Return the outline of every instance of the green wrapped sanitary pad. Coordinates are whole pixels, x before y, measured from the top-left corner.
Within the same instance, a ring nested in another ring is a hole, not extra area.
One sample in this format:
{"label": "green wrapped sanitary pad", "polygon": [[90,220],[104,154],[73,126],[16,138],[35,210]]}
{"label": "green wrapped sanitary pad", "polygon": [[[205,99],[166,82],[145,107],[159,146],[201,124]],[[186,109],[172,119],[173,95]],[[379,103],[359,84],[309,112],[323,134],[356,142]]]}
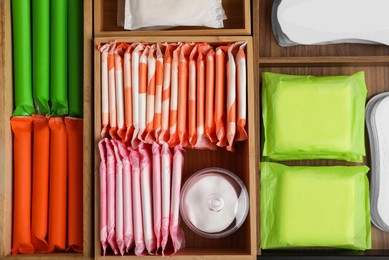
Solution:
{"label": "green wrapped sanitary pad", "polygon": [[332,247],[359,250],[371,249],[371,236],[369,194],[369,186],[366,174],[370,168],[364,166],[357,166],[349,167],[343,166],[309,167],[290,167],[275,163],[263,162],[261,166],[261,197],[260,201],[261,213],[261,249],[283,248],[314,247]]}
{"label": "green wrapped sanitary pad", "polygon": [[264,160],[296,160],[319,159],[329,159],[344,160],[354,162],[362,162],[365,153],[364,138],[364,113],[367,90],[363,72],[359,72],[351,76],[325,76],[321,77],[288,75],[265,72],[261,75],[263,81],[262,90],[262,100],[264,135],[264,145],[263,152]]}

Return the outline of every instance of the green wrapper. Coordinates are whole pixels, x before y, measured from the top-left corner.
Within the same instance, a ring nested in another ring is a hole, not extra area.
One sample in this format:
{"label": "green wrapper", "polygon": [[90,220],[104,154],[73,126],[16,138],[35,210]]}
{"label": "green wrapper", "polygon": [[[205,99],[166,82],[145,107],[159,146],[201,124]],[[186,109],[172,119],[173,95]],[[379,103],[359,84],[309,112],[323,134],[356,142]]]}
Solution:
{"label": "green wrapper", "polygon": [[69,115],[72,117],[82,118],[83,114],[83,1],[77,0],[68,0],[68,11],[69,15],[68,24],[68,85]]}
{"label": "green wrapper", "polygon": [[12,11],[13,33],[14,80],[14,89],[15,109],[12,116],[25,116],[34,114],[34,110],[32,94],[32,79],[31,56],[31,34],[30,30],[31,26],[31,4],[30,0],[12,0]]}
{"label": "green wrapper", "polygon": [[52,103],[51,114],[56,116],[68,114],[67,91],[67,0],[53,0],[51,3],[51,105]]}
{"label": "green wrapper", "polygon": [[33,94],[35,105],[35,109],[38,114],[48,115],[50,111],[49,105],[50,93],[50,0],[32,0],[32,4],[33,38]]}

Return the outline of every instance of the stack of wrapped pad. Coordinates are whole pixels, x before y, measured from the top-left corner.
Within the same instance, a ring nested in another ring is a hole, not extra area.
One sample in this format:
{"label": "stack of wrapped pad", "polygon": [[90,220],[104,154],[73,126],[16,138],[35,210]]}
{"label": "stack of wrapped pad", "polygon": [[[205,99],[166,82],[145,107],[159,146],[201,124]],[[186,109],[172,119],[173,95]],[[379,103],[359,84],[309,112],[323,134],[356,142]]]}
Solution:
{"label": "stack of wrapped pad", "polygon": [[56,1],[44,0],[12,0],[14,100],[14,109],[11,124],[14,139],[13,152],[13,185],[14,189],[13,200],[13,239],[12,254],[23,253],[64,251],[71,249],[79,253],[83,252],[83,124],[83,112],[83,1],[73,0],[60,0]]}
{"label": "stack of wrapped pad", "polygon": [[235,141],[243,141],[247,139],[246,120],[247,95],[245,41],[217,46],[206,43],[158,43],[154,44],[134,43],[130,44],[113,42],[99,46],[101,53],[102,137],[110,136],[114,139],[120,139],[131,144],[134,149],[142,142],[150,143],[155,142],[161,144],[166,142],[171,147],[181,145],[186,148],[205,149],[215,150],[219,146],[231,151]]}
{"label": "stack of wrapped pad", "polygon": [[350,43],[361,43],[372,44],[379,43],[389,45],[389,19],[386,12],[389,7],[389,2],[385,0],[376,0],[370,1],[368,6],[365,0],[308,0],[304,1],[298,0],[276,0],[273,2],[272,19],[273,32],[278,43],[282,46],[306,45],[317,44]]}
{"label": "stack of wrapped pad", "polygon": [[100,166],[100,240],[105,255],[109,246],[115,255],[128,253],[133,250],[136,256],[148,254],[154,255],[164,253],[172,242],[175,253],[185,245],[184,235],[179,225],[179,212],[180,192],[184,158],[184,151],[180,146],[176,146],[173,153],[166,143],[160,145],[155,142],[151,145],[143,142],[135,149],[118,140],[110,140],[106,138],[99,141],[99,147],[101,159]]}
{"label": "stack of wrapped pad", "polygon": [[[368,183],[367,175],[368,166],[333,166],[311,167],[307,166],[291,167],[269,162],[261,162],[261,245],[262,249],[304,247],[333,247],[362,250],[371,248],[371,236]],[[365,154],[364,139],[364,108],[367,91],[363,71],[350,76],[327,76],[323,77],[288,75],[264,72],[262,76],[262,101],[264,133],[264,146],[263,151],[264,161],[273,160],[278,161],[324,159],[342,160],[361,163]]]}
{"label": "stack of wrapped pad", "polygon": [[366,122],[369,136],[371,160],[371,187],[370,191],[371,201],[371,219],[375,226],[384,231],[389,231],[389,214],[388,205],[389,193],[388,185],[389,181],[388,154],[387,155],[389,145],[387,135],[389,132],[389,120],[386,118],[389,113],[389,93],[386,92],[378,95],[372,98],[367,105],[366,110]]}

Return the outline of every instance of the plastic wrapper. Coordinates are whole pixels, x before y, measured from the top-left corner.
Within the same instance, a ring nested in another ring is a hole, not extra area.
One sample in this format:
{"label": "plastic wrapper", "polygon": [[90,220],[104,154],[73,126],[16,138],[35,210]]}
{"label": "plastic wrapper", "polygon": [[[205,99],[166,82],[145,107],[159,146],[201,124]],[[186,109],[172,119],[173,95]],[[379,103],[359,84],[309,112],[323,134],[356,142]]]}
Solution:
{"label": "plastic wrapper", "polygon": [[134,45],[130,45],[125,51],[123,59],[124,64],[123,68],[124,72],[123,78],[124,82],[124,101],[125,119],[126,129],[127,127],[126,135],[124,139],[125,143],[131,140],[134,129],[133,118],[133,102],[132,97],[133,99],[132,86],[132,71],[131,56],[131,52],[133,49]]}
{"label": "plastic wrapper", "polygon": [[160,247],[161,243],[161,232],[162,210],[162,184],[161,179],[162,177],[161,172],[162,174],[161,167],[162,167],[161,160],[161,146],[154,142],[152,145],[152,172],[153,200],[153,229],[156,240],[156,245],[157,251]]}
{"label": "plastic wrapper", "polygon": [[181,51],[182,45],[183,44],[179,44],[179,45],[173,52],[172,66],[171,73],[171,85],[170,100],[169,123],[169,131],[170,137],[168,143],[170,147],[174,147],[175,145],[179,144],[179,139],[177,130],[178,110],[178,74],[179,56]]}
{"label": "plastic wrapper", "polygon": [[33,116],[33,151],[32,194],[31,223],[31,240],[35,248],[35,252],[47,252],[49,248],[46,238],[47,237],[49,193],[49,176],[50,154],[50,137],[49,118],[44,116]]}
{"label": "plastic wrapper", "polygon": [[115,80],[116,98],[117,112],[118,136],[123,140],[125,139],[126,135],[125,112],[124,105],[124,91],[123,87],[124,83],[124,78],[123,74],[124,66],[123,56],[127,48],[127,44],[121,43],[116,47],[115,54]]}
{"label": "plastic wrapper", "polygon": [[204,127],[205,123],[205,99],[206,85],[205,81],[206,77],[204,56],[206,56],[206,53],[210,50],[211,46],[208,43],[198,44],[198,47],[197,70],[197,107],[196,105],[197,111],[197,138],[195,148],[198,149],[203,149],[216,150],[216,145],[209,140],[205,133]]}
{"label": "plastic wrapper", "polygon": [[164,45],[159,43],[157,44],[156,57],[156,83],[155,96],[154,117],[153,128],[154,134],[154,138],[157,142],[159,140],[159,136],[162,130],[162,95],[164,76],[164,64],[163,55],[166,48],[166,45]]}
{"label": "plastic wrapper", "polygon": [[107,152],[107,218],[108,242],[111,248],[116,256],[119,252],[118,246],[116,240],[115,225],[116,227],[116,205],[115,201],[116,191],[115,186],[116,188],[116,182],[115,173],[116,163],[114,151],[114,147],[109,139],[105,139],[105,141]]}
{"label": "plastic wrapper", "polygon": [[[33,94],[35,109],[38,114],[47,115],[50,113],[49,101],[50,97],[50,0],[34,0],[32,3],[32,47],[33,55],[32,66],[33,78],[32,76],[33,84]],[[23,44],[29,44],[28,42]]]}
{"label": "plastic wrapper", "polygon": [[144,255],[145,247],[145,243],[143,231],[142,205],[141,182],[140,156],[139,151],[131,149],[130,156],[130,160],[132,168],[132,182],[133,216],[134,226],[135,254],[136,256]]}
{"label": "plastic wrapper", "polygon": [[133,121],[134,129],[132,139],[131,141],[132,147],[137,148],[139,143],[138,134],[139,134],[140,106],[139,98],[140,82],[139,75],[140,57],[144,49],[144,45],[142,44],[138,44],[134,49],[131,56],[132,70],[132,101]]}
{"label": "plastic wrapper", "polygon": [[189,75],[188,92],[188,141],[191,147],[195,146],[197,140],[196,117],[196,92],[197,74],[196,70],[197,62],[196,63],[198,52],[197,43],[191,51],[189,58],[189,67],[188,71]]}
{"label": "plastic wrapper", "polygon": [[224,25],[223,20],[227,19],[222,5],[222,1],[218,0],[201,0],[197,1],[183,0],[178,2],[174,0],[146,0],[142,1],[126,0],[125,7],[122,11],[124,14],[124,29],[131,30],[139,29],[144,27],[154,29],[167,28],[175,26],[204,26],[214,28],[222,28]]}
{"label": "plastic wrapper", "polygon": [[215,53],[212,47],[206,54],[206,89],[205,94],[206,92],[205,99],[205,125],[204,127],[206,135],[211,142],[217,142],[217,138],[215,132],[214,112],[215,96]]}
{"label": "plastic wrapper", "polygon": [[262,108],[264,127],[264,144],[263,155],[265,159],[278,160],[330,159],[344,160],[354,162],[361,162],[365,154],[364,137],[364,120],[366,95],[367,91],[363,72],[359,72],[351,76],[328,76],[320,77],[287,75],[271,73],[262,73]]}
{"label": "plastic wrapper", "polygon": [[115,56],[116,42],[111,42],[110,45],[108,53],[108,83],[109,109],[109,113],[110,127],[109,131],[110,135],[113,139],[117,139],[117,114],[116,95],[116,91],[115,64]]}
{"label": "plastic wrapper", "polygon": [[236,69],[237,101],[237,133],[234,141],[242,141],[247,140],[248,136],[245,128],[246,126],[246,122],[247,114],[246,116],[247,102],[247,79],[246,60],[245,49],[247,44],[248,43],[244,42],[240,44],[238,52],[235,57]]}
{"label": "plastic wrapper", "polygon": [[154,233],[153,225],[152,208],[153,203],[152,198],[152,169],[151,146],[142,142],[139,146],[140,161],[141,181],[141,189],[142,205],[143,225],[144,239],[146,248],[149,254],[153,254],[156,250],[156,239]]}
{"label": "plastic wrapper", "polygon": [[261,245],[262,249],[307,247],[336,247],[345,249],[362,250],[371,249],[371,234],[369,200],[369,186],[367,177],[368,167],[364,166],[347,167],[343,166],[321,167],[290,167],[279,164],[262,162],[261,167]]}
{"label": "plastic wrapper", "polygon": [[34,248],[31,242],[31,192],[31,157],[32,138],[33,122],[31,117],[15,117],[11,119],[11,124],[13,135],[14,168],[13,179],[14,186],[13,209],[13,231],[12,254],[25,253],[25,254],[34,252]]}
{"label": "plastic wrapper", "polygon": [[167,144],[163,142],[161,150],[161,167],[162,189],[162,211],[161,230],[161,234],[162,238],[161,242],[162,254],[164,254],[165,249],[168,242],[169,233],[170,215],[171,181],[172,159],[172,155]]}
{"label": "plastic wrapper", "polygon": [[215,67],[216,65],[215,74],[215,111],[214,115],[215,129],[215,133],[218,139],[217,146],[221,147],[225,147],[227,145],[226,134],[225,119],[226,121],[226,110],[225,106],[226,102],[225,97],[226,99],[226,68],[227,70],[226,63],[226,53],[228,49],[228,46],[224,46],[216,48],[215,59]]}
{"label": "plastic wrapper", "polygon": [[175,254],[180,249],[185,247],[185,239],[183,231],[180,226],[179,219],[179,212],[180,196],[182,176],[184,161],[184,151],[181,146],[176,146],[174,149],[173,165],[172,170],[171,200],[170,215],[170,235],[172,239],[174,251]]}
{"label": "plastic wrapper", "polygon": [[156,48],[155,44],[150,47],[148,58],[147,80],[147,97],[146,120],[146,133],[145,142],[151,143],[155,140],[154,135],[154,114],[155,102],[156,80],[156,60],[155,56]]}
{"label": "plastic wrapper", "polygon": [[126,249],[125,247],[124,236],[124,227],[123,218],[124,214],[123,209],[123,168],[122,157],[119,151],[117,141],[113,140],[111,142],[114,148],[115,157],[116,161],[115,184],[115,225],[116,243],[120,253],[123,257]]}
{"label": "plastic wrapper", "polygon": [[101,107],[101,111],[102,115],[101,120],[102,124],[101,129],[102,127],[101,137],[103,138],[107,136],[108,135],[109,127],[109,118],[110,114],[109,99],[109,93],[108,72],[108,56],[109,44],[106,44],[98,47],[101,53],[101,98],[102,102]]}
{"label": "plastic wrapper", "polygon": [[100,174],[99,178],[100,182],[100,190],[99,194],[100,198],[100,242],[103,249],[103,254],[104,256],[109,245],[108,242],[107,218],[107,158],[106,139],[102,139],[98,144],[99,148],[100,158],[100,166],[99,168]]}
{"label": "plastic wrapper", "polygon": [[139,66],[139,131],[138,136],[139,140],[143,141],[145,140],[146,132],[145,133],[146,127],[146,120],[147,98],[147,83],[148,59],[150,47],[148,44],[144,49],[141,56],[140,55]]}
{"label": "plastic wrapper", "polygon": [[49,189],[49,215],[48,234],[49,252],[52,252],[56,250],[65,250],[67,242],[67,198],[68,166],[67,167],[68,159],[68,153],[67,136],[65,124],[62,117],[52,117],[49,121],[49,125],[51,130],[50,149],[50,166]]}
{"label": "plastic wrapper", "polygon": [[12,0],[12,18],[13,40],[13,50],[14,90],[15,109],[12,116],[26,116],[34,114],[33,98],[32,91],[32,65],[31,42],[31,1],[19,0]]}

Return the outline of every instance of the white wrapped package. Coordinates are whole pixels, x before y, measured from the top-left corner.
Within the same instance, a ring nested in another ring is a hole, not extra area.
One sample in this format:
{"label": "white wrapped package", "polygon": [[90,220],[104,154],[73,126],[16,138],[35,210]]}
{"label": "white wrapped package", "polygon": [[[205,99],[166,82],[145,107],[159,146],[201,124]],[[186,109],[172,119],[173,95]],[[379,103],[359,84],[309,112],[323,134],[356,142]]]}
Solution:
{"label": "white wrapped package", "polygon": [[223,20],[227,19],[222,4],[222,0],[199,0],[195,1],[191,0],[141,0],[126,0],[124,10],[125,14],[124,21],[124,29],[131,30],[140,29],[138,28],[158,29],[179,26],[204,26],[214,28],[223,28],[224,26]]}

